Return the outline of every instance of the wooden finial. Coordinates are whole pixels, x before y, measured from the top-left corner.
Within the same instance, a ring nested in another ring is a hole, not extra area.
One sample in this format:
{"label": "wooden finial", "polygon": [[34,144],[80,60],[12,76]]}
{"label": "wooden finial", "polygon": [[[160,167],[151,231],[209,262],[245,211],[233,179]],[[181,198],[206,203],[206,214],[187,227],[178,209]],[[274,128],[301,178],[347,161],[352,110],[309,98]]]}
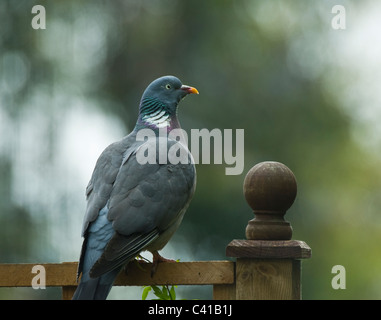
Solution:
{"label": "wooden finial", "polygon": [[289,168],[279,162],[263,162],[254,166],[245,177],[244,186],[244,194],[247,201],[254,212],[255,218],[250,220],[246,228],[246,240],[233,239],[226,247],[226,256],[237,258],[235,268],[235,285],[222,287],[216,290],[216,295],[225,298],[233,297],[238,300],[291,299],[301,299],[301,260],[311,256],[311,249],[305,242],[297,240],[290,240],[292,236],[292,229],[290,223],[284,220],[284,216],[295,200],[297,189],[295,177]]}
{"label": "wooden finial", "polygon": [[295,200],[297,192],[297,186],[295,177],[292,171],[282,163],[269,161],[260,163],[251,168],[245,177],[244,186],[244,195],[249,205],[253,210],[255,218],[250,220],[246,228],[246,238],[249,240],[290,240],[292,236],[292,228],[289,222],[284,220],[284,216]]}

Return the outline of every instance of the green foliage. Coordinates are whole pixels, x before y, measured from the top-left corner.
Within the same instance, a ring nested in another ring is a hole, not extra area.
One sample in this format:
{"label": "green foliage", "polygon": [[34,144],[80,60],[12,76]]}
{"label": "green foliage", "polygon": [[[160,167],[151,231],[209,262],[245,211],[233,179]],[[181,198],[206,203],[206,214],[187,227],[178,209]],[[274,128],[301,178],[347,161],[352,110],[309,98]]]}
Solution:
{"label": "green foliage", "polygon": [[[168,285],[164,285],[160,287],[156,286],[152,285],[154,286],[144,286],[143,289],[142,296],[142,300],[146,300],[147,297],[150,291],[153,291],[154,295],[158,298],[156,299],[151,299],[154,300],[176,300],[176,293],[174,289],[178,287],[175,285],[171,285],[170,289]],[[136,261],[142,260],[144,261],[148,261],[148,260],[140,255],[136,257]],[[176,262],[180,262],[180,259],[177,259]],[[138,262],[137,265],[141,268]]]}
{"label": "green foliage", "polygon": [[148,293],[152,290],[157,299],[151,299],[154,300],[176,300],[176,294],[175,289],[178,286],[174,285],[169,288],[169,286],[164,284],[161,288],[157,286],[147,286],[143,287],[142,300],[146,300]]}

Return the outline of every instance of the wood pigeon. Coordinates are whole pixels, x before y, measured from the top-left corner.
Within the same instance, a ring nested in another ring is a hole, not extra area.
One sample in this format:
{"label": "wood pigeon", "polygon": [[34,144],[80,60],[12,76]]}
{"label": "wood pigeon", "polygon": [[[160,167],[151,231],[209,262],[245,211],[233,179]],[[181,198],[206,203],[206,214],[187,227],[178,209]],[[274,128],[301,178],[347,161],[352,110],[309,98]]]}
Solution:
{"label": "wood pigeon", "polygon": [[[167,133],[180,128],[177,113],[178,102],[187,95],[198,92],[195,88],[183,85],[179,79],[173,76],[165,76],[155,80],[146,88],[141,99],[137,123],[133,131],[121,140],[110,145],[100,155],[86,190],[87,206],[83,224],[82,234],[84,238],[78,267],[77,280],[82,273],[78,287],[72,299],[106,299],[116,277],[122,268],[142,251],[150,251],[153,256],[154,269],[159,261],[167,261],[157,252],[164,247],[179,226],[194,193],[196,184],[196,173],[192,156],[187,148],[176,139],[164,138],[159,133],[163,130]],[[159,161],[159,148],[165,146],[165,152],[176,146],[179,151],[186,152],[187,160],[176,163]],[[138,159],[139,148],[155,147],[156,161],[143,162]],[[138,132],[143,129],[152,129],[153,137],[145,139],[137,139]]]}

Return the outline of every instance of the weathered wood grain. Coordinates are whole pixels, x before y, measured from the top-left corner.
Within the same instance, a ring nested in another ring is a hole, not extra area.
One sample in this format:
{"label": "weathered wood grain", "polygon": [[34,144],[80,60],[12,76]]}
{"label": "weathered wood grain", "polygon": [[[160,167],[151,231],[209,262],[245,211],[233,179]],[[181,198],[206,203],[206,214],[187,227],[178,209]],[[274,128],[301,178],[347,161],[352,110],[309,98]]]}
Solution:
{"label": "weathered wood grain", "polygon": [[311,249],[305,242],[297,240],[277,240],[273,241],[259,240],[233,240],[228,245],[226,249],[226,255],[230,257],[244,258],[275,259],[303,259],[311,257]]}
{"label": "weathered wood grain", "polygon": [[300,287],[300,260],[286,259],[282,260],[262,259],[237,259],[236,272],[236,300],[298,300],[301,298]]}
{"label": "weathered wood grain", "polygon": [[[151,279],[151,270],[152,264],[148,263],[139,263],[139,266],[133,262],[128,266],[127,275],[124,270],[118,275],[114,285],[122,286],[159,285],[163,284],[194,285],[229,284],[234,282],[234,262],[226,261],[202,261],[199,262],[160,263],[154,276]],[[0,287],[27,287],[31,286],[32,280],[37,274],[32,272],[32,268],[36,265],[41,265],[45,268],[46,274],[46,286],[77,286],[76,278],[77,262],[67,262],[68,263],[26,264],[0,264]]]}

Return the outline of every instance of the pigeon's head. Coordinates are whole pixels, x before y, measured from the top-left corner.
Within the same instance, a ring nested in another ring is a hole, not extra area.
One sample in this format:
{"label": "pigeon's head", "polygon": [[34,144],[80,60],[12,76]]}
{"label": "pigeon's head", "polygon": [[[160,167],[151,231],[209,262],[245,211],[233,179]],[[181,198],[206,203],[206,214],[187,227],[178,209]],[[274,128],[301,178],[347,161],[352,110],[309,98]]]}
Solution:
{"label": "pigeon's head", "polygon": [[178,78],[173,76],[163,76],[153,81],[146,89],[143,94],[140,104],[140,115],[138,123],[143,123],[151,127],[158,128],[171,125],[170,123],[173,117],[176,117],[176,111],[178,103],[188,94],[198,94],[197,89],[182,84]]}
{"label": "pigeon's head", "polygon": [[163,76],[153,81],[146,89],[143,94],[142,99],[148,98],[155,99],[169,107],[178,104],[180,100],[190,93],[198,94],[197,89],[189,86],[183,85],[180,80],[176,77],[172,76]]}

